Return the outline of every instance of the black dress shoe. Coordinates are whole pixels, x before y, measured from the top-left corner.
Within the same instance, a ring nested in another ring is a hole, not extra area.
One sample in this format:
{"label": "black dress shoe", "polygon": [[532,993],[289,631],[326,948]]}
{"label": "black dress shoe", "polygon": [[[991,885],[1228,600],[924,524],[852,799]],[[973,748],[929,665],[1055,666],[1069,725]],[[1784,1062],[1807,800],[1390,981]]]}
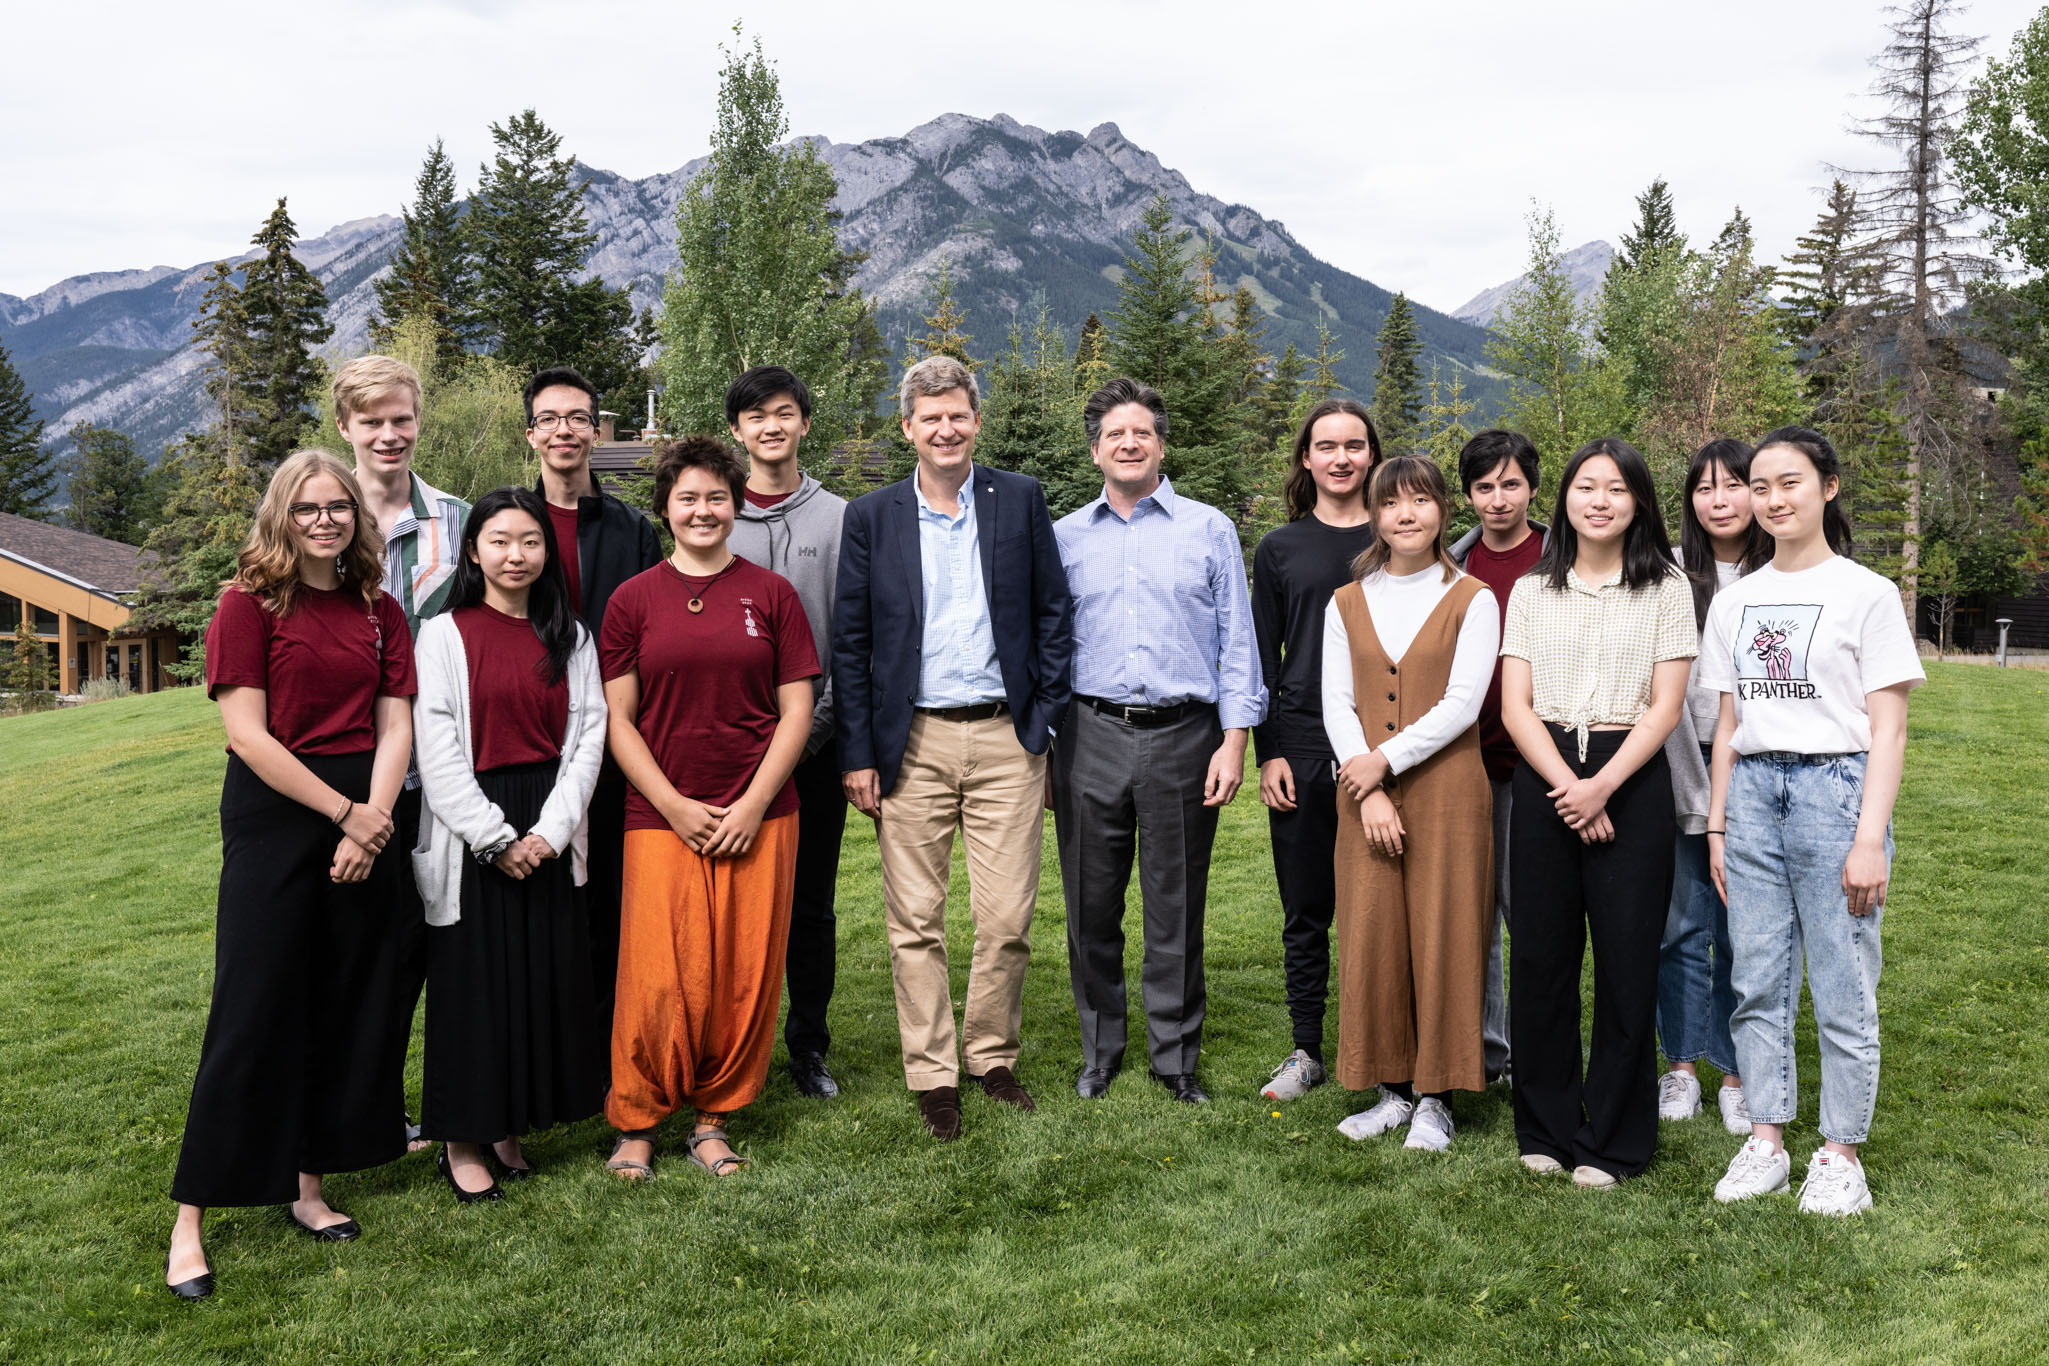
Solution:
{"label": "black dress shoe", "polygon": [[354,1219],[347,1219],[343,1223],[326,1227],[317,1228],[302,1221],[286,1206],[287,1220],[304,1233],[318,1241],[327,1242],[345,1242],[354,1240],[361,1236],[361,1226]]}
{"label": "black dress shoe", "polygon": [[504,1194],[502,1188],[495,1179],[491,1185],[482,1191],[470,1191],[461,1187],[454,1177],[445,1142],[437,1153],[437,1166],[460,1204],[465,1204],[502,1199]]}
{"label": "black dress shoe", "polygon": [[1076,1083],[1076,1090],[1079,1096],[1086,1099],[1100,1098],[1106,1094],[1112,1080],[1119,1069],[1100,1067],[1088,1067],[1081,1072]]}
{"label": "black dress shoe", "polygon": [[[215,1279],[210,1270],[197,1276],[175,1284],[166,1283],[168,1290],[179,1299],[191,1302],[202,1300],[212,1295],[215,1289]],[[169,1273],[169,1255],[167,1251],[166,1277]]]}
{"label": "black dress shoe", "polygon": [[1153,1072],[1152,1077],[1167,1089],[1176,1101],[1188,1104],[1207,1104],[1211,1099],[1200,1085],[1194,1073],[1164,1074]]}
{"label": "black dress shoe", "polygon": [[1036,1104],[1010,1068],[997,1066],[980,1076],[971,1076],[970,1080],[974,1081],[993,1099],[1029,1112],[1036,1110]]}
{"label": "black dress shoe", "polygon": [[789,1061],[789,1074],[801,1094],[811,1098],[830,1099],[839,1096],[840,1087],[828,1071],[822,1053],[808,1052],[791,1053]]}

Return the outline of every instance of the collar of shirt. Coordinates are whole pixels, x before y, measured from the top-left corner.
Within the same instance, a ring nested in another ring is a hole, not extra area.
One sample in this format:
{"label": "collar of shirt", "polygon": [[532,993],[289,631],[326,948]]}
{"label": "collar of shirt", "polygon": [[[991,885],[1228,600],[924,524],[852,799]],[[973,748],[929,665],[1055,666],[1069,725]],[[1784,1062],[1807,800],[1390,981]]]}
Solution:
{"label": "collar of shirt", "polygon": [[1176,497],[1169,479],[1162,474],[1159,484],[1153,492],[1141,498],[1134,504],[1132,518],[1122,518],[1110,504],[1107,497],[1107,490],[1086,506],[1085,510],[1089,520],[1094,522],[1105,512],[1127,522],[1136,520],[1149,504],[1154,508],[1171,519],[1175,513]]}
{"label": "collar of shirt", "polygon": [[950,516],[935,509],[924,494],[921,482],[916,473],[912,477],[913,490],[921,518],[928,517],[950,526],[957,526],[971,514],[973,509],[973,497],[972,492],[975,476],[975,467],[970,463],[966,477],[957,494],[958,512]]}
{"label": "collar of shirt", "polygon": [[1624,577],[1619,567],[1615,575],[1599,583],[1589,583],[1578,575],[1575,567],[1568,566],[1566,581],[1566,589],[1597,597],[1607,589],[1620,589]]}

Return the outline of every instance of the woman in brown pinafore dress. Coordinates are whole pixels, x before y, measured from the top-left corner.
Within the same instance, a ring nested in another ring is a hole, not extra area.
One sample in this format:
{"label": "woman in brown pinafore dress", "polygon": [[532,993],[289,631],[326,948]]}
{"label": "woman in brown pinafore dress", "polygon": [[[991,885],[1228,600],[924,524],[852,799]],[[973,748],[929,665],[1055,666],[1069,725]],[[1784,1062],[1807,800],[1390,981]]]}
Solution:
{"label": "woman in brown pinafore dress", "polygon": [[1409,1126],[1407,1146],[1443,1151],[1454,1132],[1445,1093],[1485,1088],[1481,1014],[1493,892],[1491,800],[1475,724],[1499,643],[1499,605],[1481,582],[1458,572],[1444,552],[1441,533],[1449,508],[1443,479],[1428,461],[1402,457],[1377,467],[1368,496],[1379,536],[1355,567],[1361,577],[1336,592],[1325,617],[1325,715],[1339,766],[1341,820],[1335,856],[1340,1010],[1337,1077],[1351,1091],[1380,1087],[1380,1102],[1338,1126],[1347,1136],[1362,1140]]}

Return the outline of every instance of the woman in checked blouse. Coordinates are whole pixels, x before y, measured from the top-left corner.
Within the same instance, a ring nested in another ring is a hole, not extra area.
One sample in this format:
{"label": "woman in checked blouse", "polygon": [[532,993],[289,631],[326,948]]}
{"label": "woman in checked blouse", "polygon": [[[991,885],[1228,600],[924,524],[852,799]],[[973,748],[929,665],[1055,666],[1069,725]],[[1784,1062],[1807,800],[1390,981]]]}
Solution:
{"label": "woman in checked blouse", "polygon": [[[1697,640],[1688,583],[1674,563],[1648,468],[1639,452],[1618,439],[1600,439],[1576,451],[1561,480],[1551,540],[1536,567],[1512,591],[1503,627],[1502,718],[1522,757],[1514,781],[1510,834],[1511,906],[1510,1025],[1517,1137],[1524,1165],[1541,1174],[1569,1169],[1581,1187],[1606,1188],[1646,1167],[1657,1136],[1655,1006],[1660,942],[1673,873],[1675,825],[1672,785],[1661,747],[1678,721]],[[1590,938],[1596,972],[1590,1056],[1581,1075],[1580,986],[1582,955]]]}

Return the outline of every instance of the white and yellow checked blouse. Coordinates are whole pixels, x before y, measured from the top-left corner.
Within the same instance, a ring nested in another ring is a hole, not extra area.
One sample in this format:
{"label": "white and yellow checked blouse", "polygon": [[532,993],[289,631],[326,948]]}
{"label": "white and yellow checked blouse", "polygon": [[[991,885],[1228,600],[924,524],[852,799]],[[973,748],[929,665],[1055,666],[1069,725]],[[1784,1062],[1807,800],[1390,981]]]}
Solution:
{"label": "white and yellow checked blouse", "polygon": [[1514,585],[1505,614],[1501,655],[1528,660],[1532,672],[1533,708],[1539,719],[1576,731],[1581,761],[1585,761],[1589,726],[1637,724],[1650,704],[1654,664],[1698,655],[1698,642],[1687,579],[1674,571],[1657,585],[1632,591],[1621,586],[1619,577],[1591,587],[1569,568],[1566,589],[1554,590],[1538,575],[1525,576]]}

